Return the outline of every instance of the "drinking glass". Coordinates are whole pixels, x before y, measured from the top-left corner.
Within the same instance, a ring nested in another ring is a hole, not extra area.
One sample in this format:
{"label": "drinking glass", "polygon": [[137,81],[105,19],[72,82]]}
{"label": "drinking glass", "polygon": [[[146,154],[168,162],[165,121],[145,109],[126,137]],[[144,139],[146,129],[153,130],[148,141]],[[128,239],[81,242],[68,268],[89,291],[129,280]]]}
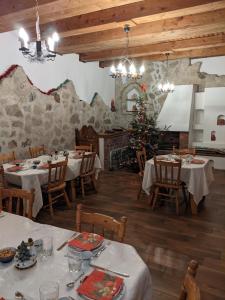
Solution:
{"label": "drinking glass", "polygon": [[53,251],[53,237],[51,236],[44,236],[42,239],[43,243],[42,250],[42,257],[47,257],[52,255]]}
{"label": "drinking glass", "polygon": [[47,281],[41,285],[39,289],[40,295],[40,300],[58,300],[59,296],[59,284],[57,282]]}
{"label": "drinking glass", "polygon": [[73,273],[77,273],[80,272],[82,264],[82,257],[78,254],[76,252],[76,254],[68,249],[68,262],[69,272]]}

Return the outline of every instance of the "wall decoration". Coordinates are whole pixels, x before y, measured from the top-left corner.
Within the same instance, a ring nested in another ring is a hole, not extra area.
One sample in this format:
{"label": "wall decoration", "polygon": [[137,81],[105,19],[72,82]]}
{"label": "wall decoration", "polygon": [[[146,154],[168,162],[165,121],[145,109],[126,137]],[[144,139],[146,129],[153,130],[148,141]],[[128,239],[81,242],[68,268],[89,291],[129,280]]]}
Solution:
{"label": "wall decoration", "polygon": [[211,131],[211,141],[216,141],[216,131]]}
{"label": "wall decoration", "polygon": [[126,108],[127,112],[136,112],[137,110],[136,104],[137,100],[140,96],[140,94],[138,90],[134,88],[135,89],[133,89],[129,92],[128,92],[126,101],[126,105],[127,103]]}
{"label": "wall decoration", "polygon": [[111,111],[114,112],[116,111],[115,102],[115,101],[113,98],[111,101]]}
{"label": "wall decoration", "polygon": [[217,118],[217,125],[220,126],[224,126],[225,124],[225,115],[219,115]]}

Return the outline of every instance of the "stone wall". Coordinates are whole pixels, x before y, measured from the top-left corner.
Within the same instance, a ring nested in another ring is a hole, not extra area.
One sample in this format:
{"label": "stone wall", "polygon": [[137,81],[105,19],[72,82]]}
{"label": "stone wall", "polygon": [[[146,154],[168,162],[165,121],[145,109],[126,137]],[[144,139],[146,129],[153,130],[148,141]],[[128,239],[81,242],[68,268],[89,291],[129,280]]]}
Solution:
{"label": "stone wall", "polygon": [[71,81],[68,81],[55,92],[50,95],[44,94],[37,88],[32,85],[21,67],[17,67],[8,77],[0,80],[0,152],[6,152],[12,150],[16,151],[17,158],[27,156],[28,147],[36,145],[44,144],[50,149],[69,149],[73,148],[75,139],[75,128],[80,128],[84,125],[92,125],[98,132],[102,132],[106,129],[110,129],[118,125],[118,115],[110,110],[98,94],[95,94],[91,104],[80,100]]}
{"label": "stone wall", "polygon": [[[137,81],[131,80],[124,81],[120,79],[116,79],[116,107],[117,111],[120,116],[121,124],[122,126],[127,127],[129,123],[133,119],[133,114],[126,111],[126,104],[127,94],[133,89],[134,89],[141,93],[141,84],[147,84],[147,91],[146,95],[147,99],[146,101],[148,112],[151,115],[159,113],[165,101],[167,94],[163,94],[159,92],[157,88],[158,84],[161,80],[165,80],[166,74],[166,62],[152,62],[146,61],[144,62],[146,70],[142,79]],[[191,64],[189,59],[180,59],[182,60],[169,61],[169,80],[173,82],[176,85],[196,85],[199,91],[203,91],[206,87],[218,87],[225,86],[225,75],[219,76],[215,74],[209,74],[200,72],[201,62]]]}

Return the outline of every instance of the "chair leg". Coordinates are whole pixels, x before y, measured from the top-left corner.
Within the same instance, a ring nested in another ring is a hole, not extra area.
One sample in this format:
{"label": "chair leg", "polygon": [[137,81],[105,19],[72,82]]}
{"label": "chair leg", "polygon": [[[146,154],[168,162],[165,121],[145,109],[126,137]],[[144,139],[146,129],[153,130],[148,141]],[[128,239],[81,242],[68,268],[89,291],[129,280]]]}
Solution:
{"label": "chair leg", "polygon": [[84,182],[84,180],[85,179],[81,178],[81,186],[82,194],[82,198],[86,197],[85,196]]}
{"label": "chair leg", "polygon": [[152,206],[155,193],[155,189],[154,185],[152,185],[150,191],[149,199],[148,203],[151,207]]}
{"label": "chair leg", "polygon": [[176,214],[179,215],[179,188],[176,192]]}
{"label": "chair leg", "polygon": [[51,217],[55,216],[54,215],[52,203],[52,197],[50,193],[48,195],[49,206],[50,212]]}
{"label": "chair leg", "polygon": [[188,208],[188,202],[186,192],[185,185],[182,185],[182,190],[184,201],[185,201],[186,209]]}
{"label": "chair leg", "polygon": [[66,203],[69,209],[70,207],[71,209],[71,204],[69,200],[68,196],[65,190],[64,191],[64,197],[66,201]]}
{"label": "chair leg", "polygon": [[95,191],[97,192],[96,182],[95,175],[92,175],[91,178],[92,184]]}
{"label": "chair leg", "polygon": [[156,202],[158,197],[159,187],[156,187],[155,190],[155,194],[153,200],[152,210],[154,210]]}
{"label": "chair leg", "polygon": [[71,194],[72,201],[75,201],[76,197],[76,193],[75,180],[71,180],[70,182],[70,186]]}
{"label": "chair leg", "polygon": [[139,200],[142,192],[142,185],[141,184],[138,192],[137,199],[138,200]]}

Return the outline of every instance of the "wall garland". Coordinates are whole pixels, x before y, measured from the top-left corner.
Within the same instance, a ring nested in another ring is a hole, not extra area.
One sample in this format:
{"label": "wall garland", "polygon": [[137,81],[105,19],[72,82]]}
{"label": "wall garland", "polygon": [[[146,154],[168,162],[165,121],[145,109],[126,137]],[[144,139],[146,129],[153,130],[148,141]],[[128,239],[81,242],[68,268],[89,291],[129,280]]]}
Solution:
{"label": "wall garland", "polygon": [[[10,77],[10,75],[20,66],[18,65],[13,65],[9,67],[4,73],[0,75],[0,82],[4,79],[8,77]],[[46,92],[43,91],[37,88],[42,94],[49,95],[54,94],[58,90],[64,86],[62,85],[64,85],[69,82],[69,79],[67,79],[56,88],[53,88]],[[27,78],[30,84],[33,86],[33,83],[27,75]]]}

